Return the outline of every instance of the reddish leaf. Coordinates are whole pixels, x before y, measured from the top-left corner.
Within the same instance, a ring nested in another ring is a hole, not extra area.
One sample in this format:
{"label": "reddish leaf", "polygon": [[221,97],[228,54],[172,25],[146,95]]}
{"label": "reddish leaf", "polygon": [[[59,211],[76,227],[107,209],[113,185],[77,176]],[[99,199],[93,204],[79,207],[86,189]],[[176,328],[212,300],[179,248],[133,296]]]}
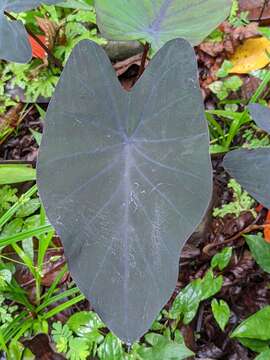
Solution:
{"label": "reddish leaf", "polygon": [[264,237],[266,241],[270,243],[270,214],[270,210],[268,210],[267,216],[265,221],[265,225],[269,225],[269,226],[265,227],[264,230]]}
{"label": "reddish leaf", "polygon": [[[28,37],[28,38],[32,48],[32,56],[36,58],[42,59],[46,58],[47,54],[46,52],[37,42],[30,34]],[[36,35],[42,42],[43,43],[45,44],[46,39],[45,35]]]}

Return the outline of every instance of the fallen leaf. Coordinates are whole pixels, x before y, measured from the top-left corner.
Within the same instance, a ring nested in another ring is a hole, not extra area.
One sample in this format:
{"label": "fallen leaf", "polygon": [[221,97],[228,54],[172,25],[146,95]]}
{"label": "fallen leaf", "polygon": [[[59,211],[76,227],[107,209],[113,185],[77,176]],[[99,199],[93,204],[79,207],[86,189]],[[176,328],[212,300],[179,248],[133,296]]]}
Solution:
{"label": "fallen leaf", "polygon": [[262,0],[239,0],[239,8],[240,12],[243,12],[248,11],[248,19],[252,21],[258,21],[259,18],[265,22],[265,21],[270,19],[270,3],[264,5],[264,1]]}
{"label": "fallen leaf", "polygon": [[241,45],[237,48],[235,53],[230,57],[230,60],[234,65],[230,72],[231,73],[246,74],[259,69],[263,68],[270,62],[270,58],[268,57],[267,52],[270,52],[270,41],[264,37],[259,38],[248,39]]}

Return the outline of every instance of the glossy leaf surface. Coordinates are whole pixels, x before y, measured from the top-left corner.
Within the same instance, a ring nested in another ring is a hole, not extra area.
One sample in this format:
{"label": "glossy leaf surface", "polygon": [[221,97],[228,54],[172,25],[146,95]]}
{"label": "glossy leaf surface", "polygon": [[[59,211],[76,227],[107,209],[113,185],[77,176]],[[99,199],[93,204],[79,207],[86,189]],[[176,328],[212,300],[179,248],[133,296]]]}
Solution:
{"label": "glossy leaf surface", "polygon": [[197,75],[196,57],[190,44],[186,40],[177,39],[166,44],[155,56],[143,75],[129,93],[122,89],[109,60],[103,49],[91,41],[82,41],[74,50],[66,65],[47,113],[45,132],[42,140],[38,164],[38,182],[40,194],[50,220],[62,239],[73,278],[106,324],[125,342],[130,343],[137,339],[149,328],[162,307],[166,303],[174,289],[177,281],[180,249],[201,220],[211,197],[212,183],[208,133]]}
{"label": "glossy leaf surface", "polygon": [[231,336],[233,338],[245,338],[261,340],[270,340],[270,306],[266,306],[255,313],[242,322],[232,333]]}
{"label": "glossy leaf surface", "polygon": [[17,13],[26,11],[35,8],[43,3],[50,5],[60,2],[60,0],[46,0],[42,1],[38,0],[0,0],[0,59],[21,63],[25,63],[31,60],[32,54],[32,50],[28,39],[28,35],[24,26],[21,21],[11,21],[5,16],[4,11],[13,12]]}
{"label": "glossy leaf surface", "polygon": [[267,132],[270,134],[270,110],[268,107],[260,105],[261,104],[250,104],[248,107],[248,108],[253,119],[257,125],[258,127]]}
{"label": "glossy leaf surface", "polygon": [[95,4],[97,15],[97,19],[99,28],[105,37],[112,40],[145,40],[151,44],[153,49],[157,50],[168,41],[180,37],[184,38],[191,42],[193,45],[197,45],[229,15],[231,0],[162,0],[143,0],[139,2],[136,0],[113,0],[95,0]]}
{"label": "glossy leaf surface", "polygon": [[245,149],[235,150],[226,155],[223,163],[226,170],[233,177],[237,180],[246,191],[260,203],[266,207],[270,208],[270,148],[257,148],[259,149],[249,150]]}
{"label": "glossy leaf surface", "polygon": [[270,244],[265,241],[265,240],[260,233],[259,235],[245,235],[246,242],[247,242],[250,249],[254,258],[258,264],[264,271],[270,273]]}

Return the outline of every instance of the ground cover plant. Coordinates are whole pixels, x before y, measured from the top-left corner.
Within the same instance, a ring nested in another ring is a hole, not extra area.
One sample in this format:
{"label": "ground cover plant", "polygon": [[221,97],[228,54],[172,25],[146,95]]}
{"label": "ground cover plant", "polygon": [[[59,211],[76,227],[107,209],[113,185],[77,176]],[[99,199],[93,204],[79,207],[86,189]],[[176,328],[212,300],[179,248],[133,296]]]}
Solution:
{"label": "ground cover plant", "polygon": [[[0,115],[0,288],[0,346],[5,359],[268,359],[270,338],[269,325],[270,218],[269,207],[269,149],[268,86],[270,81],[268,47],[270,6],[266,1],[223,1],[223,8],[210,0],[181,2],[181,6],[175,1],[143,1],[139,7],[134,1],[113,7],[106,1],[76,0],[37,2],[31,0],[22,8],[11,7],[16,1],[8,1],[1,7],[13,37],[19,20],[24,34],[20,41],[27,45],[28,57],[19,60],[27,64],[1,61]],[[23,53],[1,42],[2,49],[17,56]],[[36,176],[36,161],[39,147],[38,171]],[[195,54],[187,40],[196,45]],[[213,176],[213,195],[210,204],[211,190]],[[210,166],[209,153],[212,161],[213,174]],[[202,99],[206,109],[204,117]],[[37,175],[39,188],[35,184]]]}

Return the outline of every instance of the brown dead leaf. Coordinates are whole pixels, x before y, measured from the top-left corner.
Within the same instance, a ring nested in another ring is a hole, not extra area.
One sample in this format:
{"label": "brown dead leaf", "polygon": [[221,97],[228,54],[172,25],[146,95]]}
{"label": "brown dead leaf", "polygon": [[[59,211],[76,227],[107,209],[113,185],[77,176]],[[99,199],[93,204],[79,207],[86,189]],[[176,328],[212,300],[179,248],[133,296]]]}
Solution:
{"label": "brown dead leaf", "polygon": [[65,360],[65,358],[61,355],[55,352],[50,342],[48,335],[44,334],[39,334],[37,335],[31,339],[23,340],[22,342],[25,347],[29,348],[34,355],[36,360]]}
{"label": "brown dead leaf", "polygon": [[265,23],[270,20],[270,5],[269,1],[267,5],[267,1],[264,7],[264,0],[238,0],[239,4],[239,12],[243,12],[248,11],[249,15],[248,16],[249,20],[256,21],[261,17],[261,20]]}
{"label": "brown dead leaf", "polygon": [[[142,53],[140,53],[122,61],[120,61],[116,62],[113,66],[116,72],[117,76],[121,76],[122,75],[133,65],[135,65],[140,66],[142,59]],[[148,62],[148,60],[146,64],[147,66]]]}
{"label": "brown dead leaf", "polygon": [[49,50],[52,50],[54,46],[57,33],[58,25],[53,22],[47,18],[44,18],[36,17],[36,21],[40,29],[44,32],[45,36],[45,44]]}

